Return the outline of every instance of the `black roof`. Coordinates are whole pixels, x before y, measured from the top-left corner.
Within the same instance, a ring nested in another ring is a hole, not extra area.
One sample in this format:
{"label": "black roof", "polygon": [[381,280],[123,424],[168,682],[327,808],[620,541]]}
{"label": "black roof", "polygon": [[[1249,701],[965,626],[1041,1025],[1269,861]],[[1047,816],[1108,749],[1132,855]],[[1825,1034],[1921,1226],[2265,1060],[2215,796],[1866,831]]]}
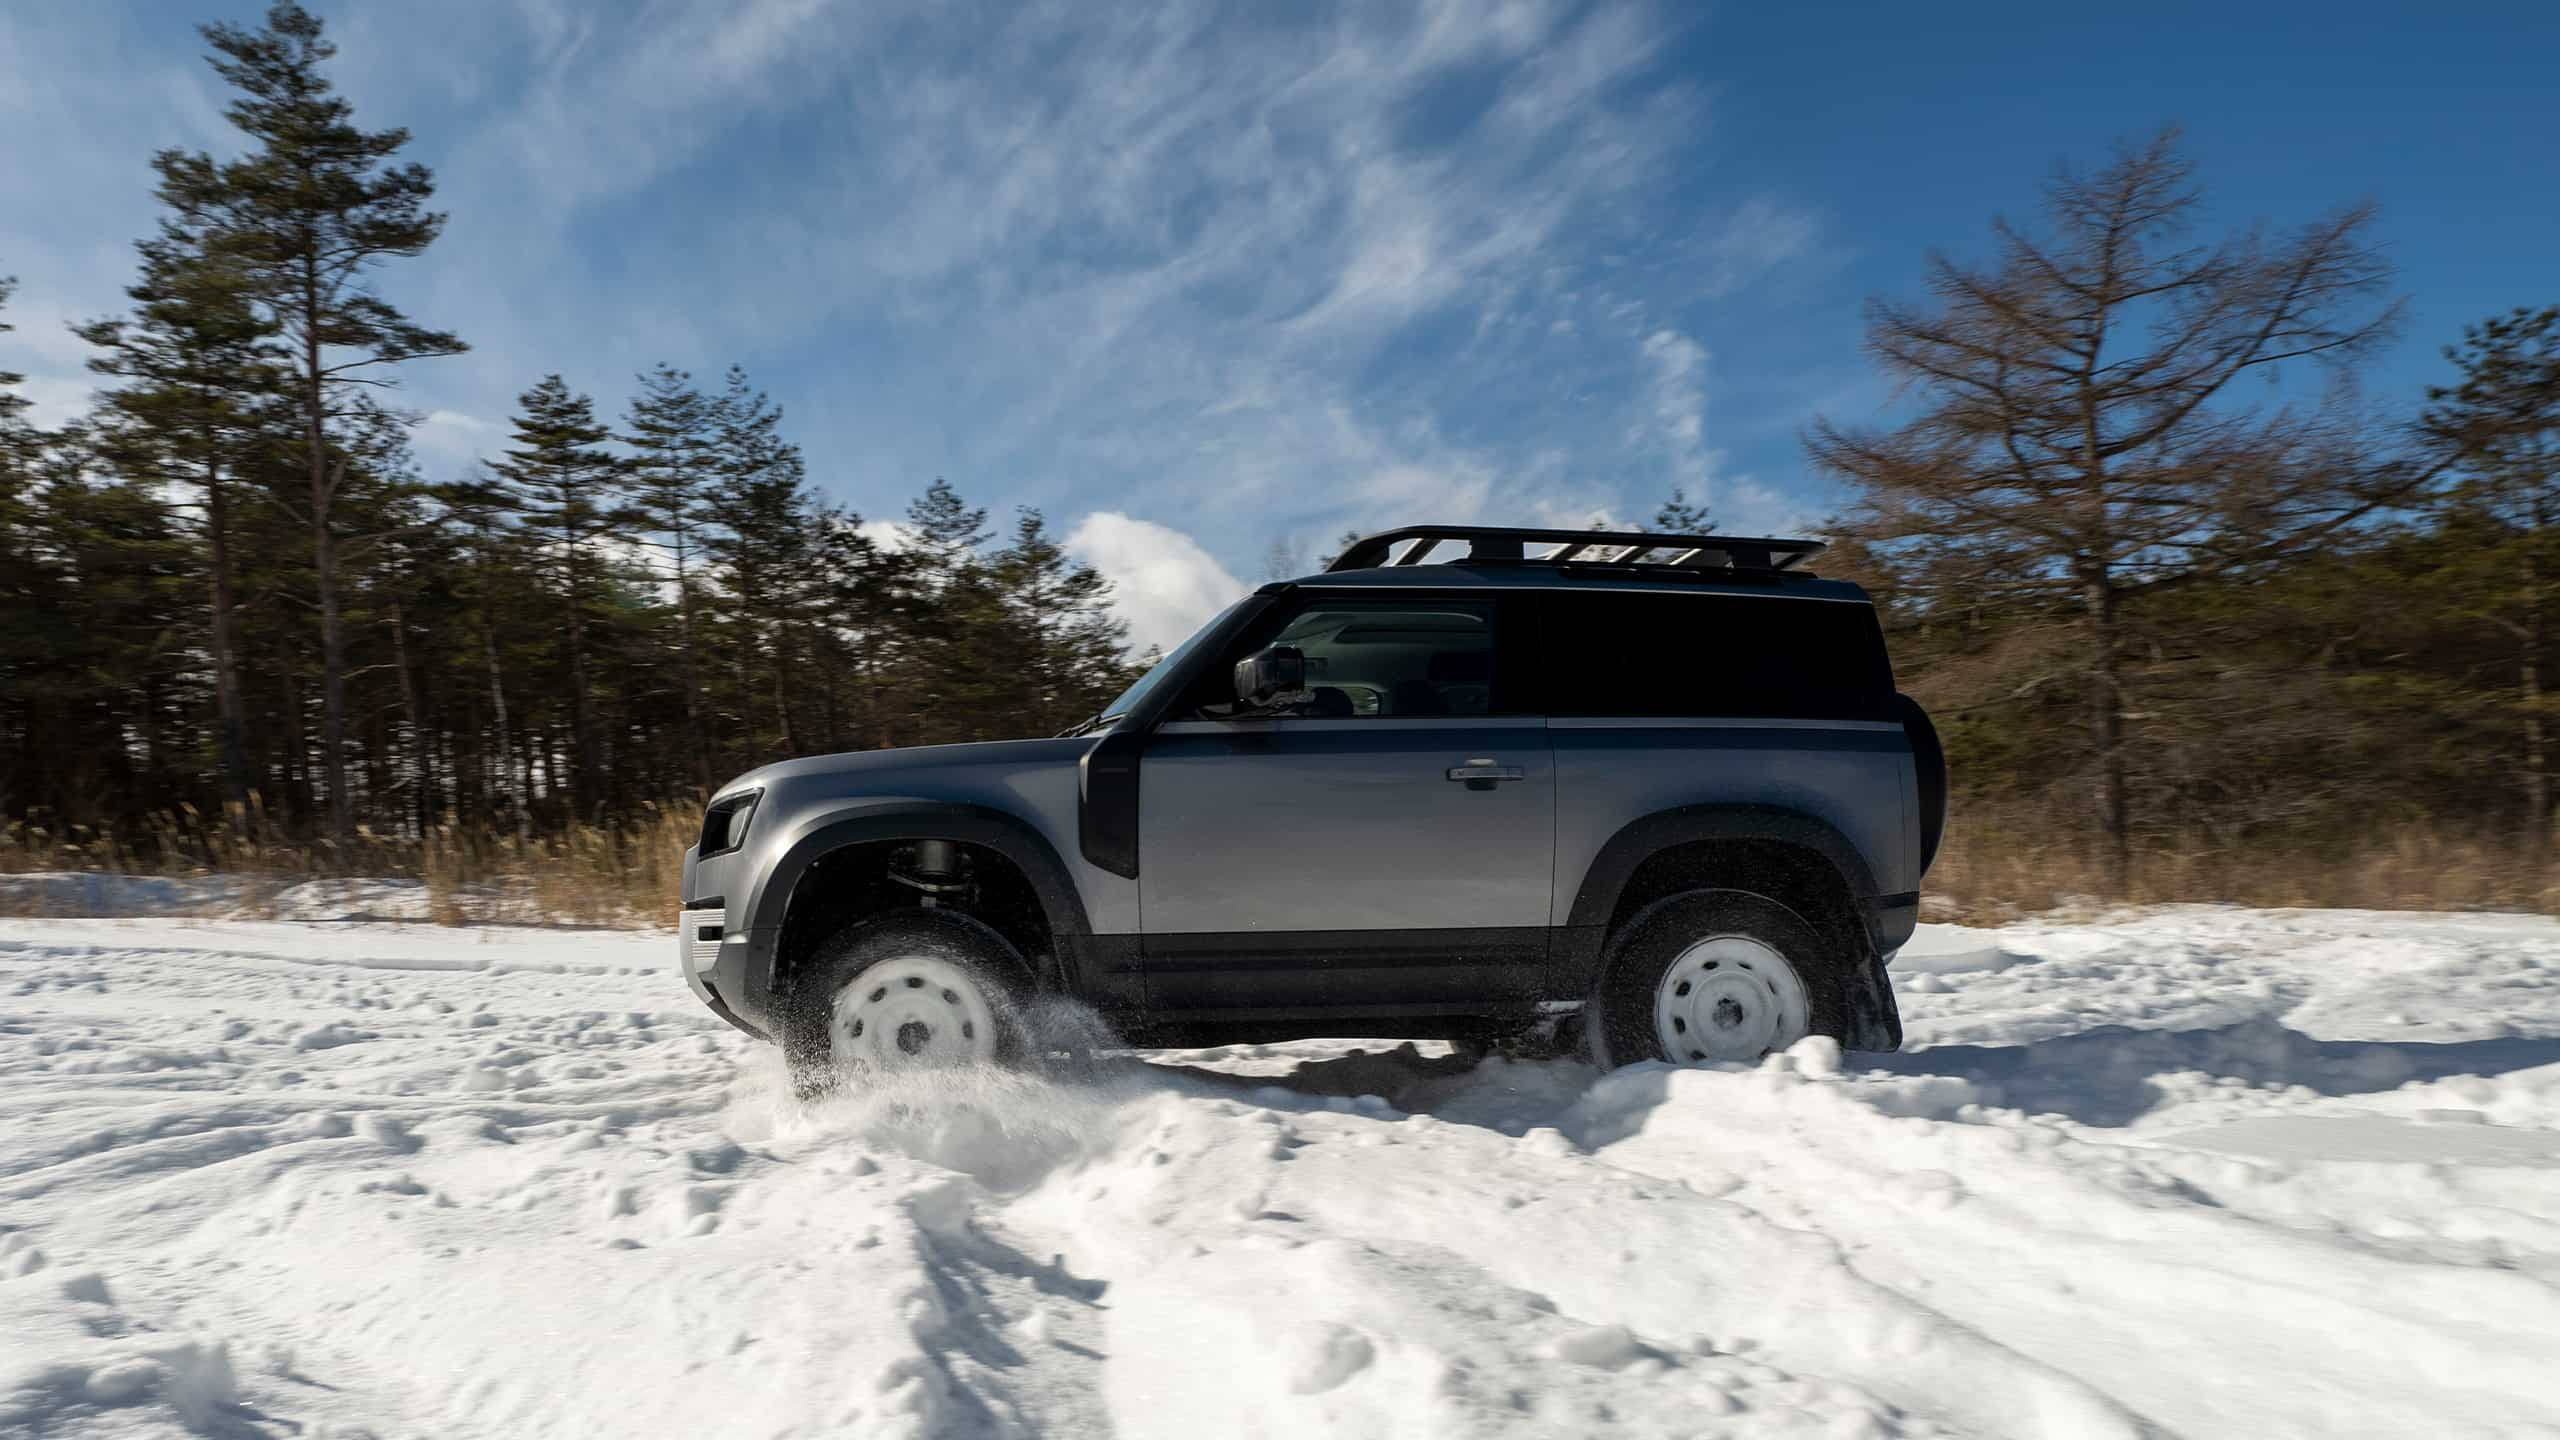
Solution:
{"label": "black roof", "polygon": [[[1449,542],[1466,542],[1466,553],[1446,558],[1471,564],[1515,564],[1559,567],[1602,566],[1622,571],[1747,574],[1792,571],[1826,547],[1823,542],[1806,539],[1584,530],[1429,525],[1406,527],[1362,537],[1327,566],[1327,573],[1435,563],[1434,552]],[[1554,546],[1544,555],[1528,555],[1529,546]]]}

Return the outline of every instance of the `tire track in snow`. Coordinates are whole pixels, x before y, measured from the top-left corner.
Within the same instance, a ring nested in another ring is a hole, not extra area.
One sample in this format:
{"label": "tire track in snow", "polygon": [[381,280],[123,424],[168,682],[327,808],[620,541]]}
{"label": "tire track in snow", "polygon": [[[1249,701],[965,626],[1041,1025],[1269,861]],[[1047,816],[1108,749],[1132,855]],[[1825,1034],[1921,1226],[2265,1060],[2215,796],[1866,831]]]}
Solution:
{"label": "tire track in snow", "polygon": [[[1393,1123],[1320,1111],[1287,1113],[1220,1099],[1168,1094],[1133,1108],[1115,1152],[1062,1172],[1014,1206],[1014,1214],[1055,1234],[1112,1286],[1113,1396],[1128,1435],[1341,1434],[1416,1436],[1613,1433],[1681,1435],[1748,1408],[1757,1434],[1933,1435],[1946,1420],[1980,1433],[2142,1435],[2148,1428],[2091,1390],[1850,1277],[1824,1242],[1781,1232],[1681,1189],[1626,1175],[1593,1216],[1540,1215],[1533,1197],[1565,1159],[1562,1147],[1414,1120]],[[1725,1295],[1677,1262],[1678,1245],[1751,1231],[1754,1245],[1791,1249],[1797,1258],[1775,1280],[1815,1288],[1795,1312]],[[1809,1328],[1822,1341],[1866,1331],[1916,1374],[1955,1362],[1959,1381],[1901,1386],[1897,1397],[1824,1373],[1822,1345],[1788,1344]],[[1672,1259],[1671,1272],[1632,1296],[1621,1283],[1619,1253],[1629,1246]],[[1669,1233],[1612,1235],[1608,1228],[1647,1208],[1676,1220]],[[1694,1224],[1701,1208],[1720,1212],[1715,1234]]]}

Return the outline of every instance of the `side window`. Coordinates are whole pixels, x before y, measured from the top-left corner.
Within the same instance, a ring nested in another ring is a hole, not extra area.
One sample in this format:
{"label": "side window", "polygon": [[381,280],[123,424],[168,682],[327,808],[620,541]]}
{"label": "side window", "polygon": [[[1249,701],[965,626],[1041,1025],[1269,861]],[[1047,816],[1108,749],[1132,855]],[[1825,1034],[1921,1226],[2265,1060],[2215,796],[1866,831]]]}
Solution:
{"label": "side window", "polygon": [[[1495,604],[1481,599],[1340,600],[1312,594],[1274,621],[1258,627],[1205,683],[1222,687],[1234,661],[1264,646],[1295,646],[1304,656],[1310,697],[1278,713],[1283,716],[1318,718],[1480,717],[1495,713]],[[1200,714],[1225,715],[1232,696],[1221,689],[1214,697],[1203,691]]]}
{"label": "side window", "polygon": [[1715,592],[1599,592],[1550,594],[1541,648],[1548,686],[1548,713],[1558,716],[1887,719],[1893,684],[1877,619],[1868,605]]}

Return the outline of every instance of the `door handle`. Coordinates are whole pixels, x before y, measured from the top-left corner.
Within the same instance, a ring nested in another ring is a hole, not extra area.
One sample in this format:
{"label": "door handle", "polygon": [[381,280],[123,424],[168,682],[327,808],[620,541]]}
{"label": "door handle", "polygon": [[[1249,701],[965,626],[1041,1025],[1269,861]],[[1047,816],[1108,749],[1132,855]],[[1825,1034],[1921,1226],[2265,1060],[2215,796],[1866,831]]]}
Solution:
{"label": "door handle", "polygon": [[1472,789],[1490,789],[1496,782],[1524,780],[1525,772],[1522,766],[1499,764],[1488,758],[1474,758],[1460,765],[1449,767],[1445,773],[1448,781],[1465,783]]}

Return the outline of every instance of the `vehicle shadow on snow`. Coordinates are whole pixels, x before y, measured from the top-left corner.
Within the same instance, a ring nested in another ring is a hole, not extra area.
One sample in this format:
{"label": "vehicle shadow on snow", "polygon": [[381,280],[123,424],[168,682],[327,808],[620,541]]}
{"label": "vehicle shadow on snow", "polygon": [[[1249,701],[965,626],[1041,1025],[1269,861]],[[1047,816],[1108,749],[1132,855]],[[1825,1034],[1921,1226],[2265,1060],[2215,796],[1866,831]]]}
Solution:
{"label": "vehicle shadow on snow", "polygon": [[[1842,1057],[1841,1074],[1851,1084],[1868,1075],[1965,1081],[1975,1103],[2034,1114],[2055,1114],[2091,1127],[2124,1127],[2190,1092],[2167,1078],[2191,1074],[2258,1087],[2298,1087],[2329,1097],[2380,1093],[2416,1082],[2498,1075],[2560,1063],[2560,1037],[2504,1037],[2458,1042],[2320,1041],[2268,1019],[2194,1030],[2142,1030],[2113,1026],[2015,1046],[1951,1045],[1895,1054],[1852,1052]],[[1452,1054],[1429,1057],[1407,1044],[1302,1062],[1284,1075],[1246,1075],[1175,1060],[1133,1058],[1144,1074],[1258,1103],[1343,1110],[1345,1098],[1376,1097],[1388,1108],[1516,1134],[1550,1124],[1600,1077],[1589,1065],[1568,1061],[1517,1061]]]}
{"label": "vehicle shadow on snow", "polygon": [[1588,1089],[1598,1072],[1577,1061],[1480,1057],[1460,1052],[1426,1056],[1413,1041],[1382,1050],[1356,1049],[1337,1056],[1302,1061],[1283,1074],[1242,1074],[1178,1060],[1131,1057],[1147,1076],[1183,1087],[1269,1105],[1292,1105],[1302,1109],[1386,1115],[1415,1112],[1517,1135],[1537,1125],[1553,1125],[1555,1115]]}
{"label": "vehicle shadow on snow", "polygon": [[2507,1037],[2459,1042],[2319,1041],[2267,1019],[2230,1026],[2195,1030],[2141,1030],[2112,1026],[2017,1046],[1950,1045],[1891,1055],[1852,1055],[1844,1069],[1963,1079],[1983,1089],[1983,1103],[2039,1114],[2058,1114],[2082,1124],[2105,1127],[2126,1126],[2173,1098],[2159,1079],[2188,1071],[2243,1081],[2254,1086],[2297,1086],[2334,1097],[2390,1091],[2408,1083],[2464,1076],[2489,1076],[2560,1063],[2560,1038]]}

